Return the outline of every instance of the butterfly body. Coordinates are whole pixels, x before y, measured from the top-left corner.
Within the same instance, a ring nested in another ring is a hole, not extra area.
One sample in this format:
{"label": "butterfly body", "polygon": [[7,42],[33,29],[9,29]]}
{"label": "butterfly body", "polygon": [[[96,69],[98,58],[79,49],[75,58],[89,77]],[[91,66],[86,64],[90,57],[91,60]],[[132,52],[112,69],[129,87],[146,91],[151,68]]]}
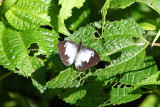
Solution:
{"label": "butterfly body", "polygon": [[82,45],[82,41],[78,44],[75,43],[75,42],[67,40],[66,40],[59,42],[57,46],[57,48],[59,52],[62,62],[67,66],[69,66],[74,63],[75,63],[75,67],[79,70],[81,70],[79,71],[85,70],[94,65],[98,63],[100,60],[99,54],[94,50],[92,48],[88,47]]}

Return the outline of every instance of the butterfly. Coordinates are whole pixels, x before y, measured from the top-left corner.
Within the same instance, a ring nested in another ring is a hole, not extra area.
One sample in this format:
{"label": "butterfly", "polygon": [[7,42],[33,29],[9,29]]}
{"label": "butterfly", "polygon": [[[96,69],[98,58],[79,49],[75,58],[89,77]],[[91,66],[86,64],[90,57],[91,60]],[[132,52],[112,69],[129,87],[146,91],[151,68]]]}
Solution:
{"label": "butterfly", "polygon": [[94,50],[92,48],[88,47],[82,45],[82,41],[78,44],[72,41],[68,40],[64,40],[64,41],[59,42],[57,46],[58,51],[62,61],[66,66],[69,66],[73,64],[74,62],[75,64],[75,66],[77,70],[82,71],[87,69],[94,65],[95,65],[100,61],[100,57],[98,53]]}

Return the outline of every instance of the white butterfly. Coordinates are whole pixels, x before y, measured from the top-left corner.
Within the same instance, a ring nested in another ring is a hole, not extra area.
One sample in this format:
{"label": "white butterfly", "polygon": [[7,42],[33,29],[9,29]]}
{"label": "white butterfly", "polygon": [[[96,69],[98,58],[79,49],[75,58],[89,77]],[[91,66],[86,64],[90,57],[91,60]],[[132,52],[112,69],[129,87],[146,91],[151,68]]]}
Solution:
{"label": "white butterfly", "polygon": [[57,48],[59,52],[62,62],[67,66],[69,66],[75,62],[75,65],[76,69],[81,70],[79,71],[85,70],[92,66],[96,64],[100,61],[100,57],[98,53],[96,51],[89,47],[83,46],[82,47],[82,42],[81,42],[78,44],[75,43],[75,42],[67,40],[65,40],[60,42],[59,42],[57,46]]}

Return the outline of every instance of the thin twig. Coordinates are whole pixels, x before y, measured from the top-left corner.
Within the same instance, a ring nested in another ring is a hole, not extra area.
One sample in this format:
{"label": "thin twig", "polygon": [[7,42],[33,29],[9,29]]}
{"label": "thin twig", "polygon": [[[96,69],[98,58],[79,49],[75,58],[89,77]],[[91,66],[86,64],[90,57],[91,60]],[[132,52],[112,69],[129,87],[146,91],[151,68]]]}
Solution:
{"label": "thin twig", "polygon": [[0,81],[12,74],[14,73],[11,71],[6,73],[0,77]]}
{"label": "thin twig", "polygon": [[[160,43],[154,43],[153,47],[154,46],[159,46],[160,48]],[[149,43],[149,45],[152,45],[152,43]]]}

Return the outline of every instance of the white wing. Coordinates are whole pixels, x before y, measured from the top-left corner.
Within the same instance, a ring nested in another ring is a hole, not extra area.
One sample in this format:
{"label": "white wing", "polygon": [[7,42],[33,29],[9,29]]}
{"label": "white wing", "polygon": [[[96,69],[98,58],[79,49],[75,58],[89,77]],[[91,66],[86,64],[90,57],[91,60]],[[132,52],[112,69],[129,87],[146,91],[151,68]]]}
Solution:
{"label": "white wing", "polygon": [[[93,59],[95,55],[95,51],[92,49],[88,47],[86,48],[82,48],[77,55],[75,59],[75,65],[78,70],[84,70],[90,67],[96,63],[91,64],[93,63],[89,63],[92,59],[93,61]],[[99,58],[99,55],[98,56]]]}
{"label": "white wing", "polygon": [[57,48],[58,50],[63,63],[67,66],[71,65],[74,61],[75,57],[76,56],[78,47],[76,43],[72,41],[66,40],[59,42],[57,46]]}
{"label": "white wing", "polygon": [[70,65],[74,62],[75,57],[77,53],[77,47],[78,49],[77,45],[69,42],[66,42],[64,46],[65,47],[66,47],[65,53],[63,53],[69,57],[67,61]]}

